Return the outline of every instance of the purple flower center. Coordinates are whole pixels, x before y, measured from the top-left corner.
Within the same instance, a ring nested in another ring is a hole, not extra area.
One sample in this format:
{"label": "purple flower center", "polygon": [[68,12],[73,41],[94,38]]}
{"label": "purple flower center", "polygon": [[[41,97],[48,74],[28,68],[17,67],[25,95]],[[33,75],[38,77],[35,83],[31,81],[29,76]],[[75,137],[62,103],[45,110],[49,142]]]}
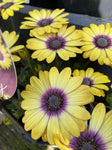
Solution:
{"label": "purple flower center", "polygon": [[8,2],[4,4],[5,5],[0,6],[0,9],[6,9],[13,5],[15,3],[11,2]]}
{"label": "purple flower center", "polygon": [[100,36],[96,36],[94,40],[94,42],[95,46],[101,49],[107,48],[111,46],[111,41],[110,37],[109,37],[105,35],[98,35]]}
{"label": "purple flower center", "polygon": [[84,78],[82,83],[83,85],[87,85],[91,87],[93,84],[93,80],[92,80],[89,78]]}
{"label": "purple flower center", "polygon": [[37,26],[44,27],[50,25],[53,21],[54,20],[50,18],[48,19],[44,19],[40,20],[37,24],[39,25]]}
{"label": "purple flower center", "polygon": [[85,130],[86,131],[82,132],[79,138],[73,137],[70,142],[70,145],[68,145],[72,148],[74,149],[72,150],[106,150],[106,144],[105,146],[104,142],[101,137],[98,133],[96,134],[95,132],[91,131],[89,133]]}
{"label": "purple flower center", "polygon": [[52,37],[48,39],[46,43],[47,48],[54,51],[58,50],[62,48],[64,48],[65,44],[65,39],[61,37]]}
{"label": "purple flower center", "polygon": [[45,92],[42,96],[41,101],[41,108],[49,115],[58,115],[63,111],[65,110],[67,103],[67,98],[65,94],[61,89],[53,88],[54,89],[50,89]]}
{"label": "purple flower center", "polygon": [[4,61],[4,56],[2,52],[0,50],[0,61],[4,62],[2,61]]}

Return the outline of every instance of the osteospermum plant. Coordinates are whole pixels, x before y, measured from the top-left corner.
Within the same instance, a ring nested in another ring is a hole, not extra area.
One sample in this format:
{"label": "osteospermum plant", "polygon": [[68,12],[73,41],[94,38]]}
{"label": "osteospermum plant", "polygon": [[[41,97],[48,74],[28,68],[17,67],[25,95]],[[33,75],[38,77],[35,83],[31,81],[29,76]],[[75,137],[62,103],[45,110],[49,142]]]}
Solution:
{"label": "osteospermum plant", "polygon": [[111,150],[112,148],[112,111],[110,111],[106,113],[105,105],[102,103],[98,103],[100,104],[97,104],[92,113],[91,119],[90,119],[89,123],[87,123],[85,131],[81,133],[81,135],[77,138],[72,136],[70,142],[70,143],[66,148],[65,145],[60,145],[61,150]]}
{"label": "osteospermum plant", "polygon": [[83,52],[83,58],[89,58],[91,62],[92,61],[96,61],[97,60],[100,65],[106,64],[104,65],[112,66],[112,29],[110,23],[107,23],[106,26],[103,24],[98,25],[92,24],[90,24],[90,28],[88,27],[84,27],[81,32],[82,37],[82,41],[83,45],[81,48],[81,49]]}
{"label": "osteospermum plant", "polygon": [[1,68],[4,69],[9,69],[9,68],[11,65],[11,61],[10,54],[6,51],[8,50],[4,47],[5,46],[0,44],[0,70]]}
{"label": "osteospermum plant", "polygon": [[103,75],[105,74],[99,72],[95,72],[93,68],[88,68],[86,71],[82,70],[75,69],[73,72],[73,76],[79,76],[83,77],[83,81],[82,84],[87,85],[91,88],[90,89],[91,94],[101,97],[99,96],[103,96],[104,97],[105,95],[104,90],[108,91],[109,89],[110,88],[106,85],[105,84],[105,83],[109,83],[110,81],[107,75]]}
{"label": "osteospermum plant", "polygon": [[79,137],[81,132],[85,130],[85,125],[84,120],[89,120],[90,116],[89,112],[83,107],[82,106],[87,104],[93,102],[94,98],[92,94],[90,94],[89,89],[89,87],[85,85],[81,85],[83,79],[79,76],[71,78],[71,69],[68,67],[64,68],[60,73],[56,67],[52,67],[49,72],[47,71],[40,71],[39,74],[39,78],[35,77],[37,76],[32,76],[30,79],[30,84],[27,84],[26,87],[25,91],[22,92],[21,95],[24,100],[22,101],[21,106],[25,111],[24,118],[23,116],[22,122],[23,120],[25,130],[27,131],[31,130],[31,137],[36,140],[40,138],[42,136],[43,141],[47,141],[51,144],[55,144],[58,145],[59,138],[62,142],[67,143],[69,143],[70,138],[70,134],[76,137]]}
{"label": "osteospermum plant", "polygon": [[[8,31],[4,31],[3,34],[4,38],[9,49],[12,54],[12,58],[14,62],[20,61],[21,58],[14,53],[16,53],[22,51],[22,50],[24,47],[24,45],[18,45],[14,46],[18,40],[19,39],[19,35],[15,33],[17,32],[13,31],[9,33]],[[3,44],[2,38],[0,36],[0,44]]]}
{"label": "osteospermum plant", "polygon": [[67,27],[67,25],[63,25],[62,28],[59,29],[57,33],[49,33],[42,35],[44,36],[40,36],[39,37],[38,32],[33,31],[31,32],[31,36],[35,36],[34,37],[27,40],[27,45],[25,46],[29,49],[34,51],[31,57],[34,59],[37,59],[39,61],[43,61],[45,58],[48,64],[49,63],[53,62],[57,54],[62,60],[67,61],[68,61],[70,57],[76,57],[77,52],[78,53],[82,53],[82,52],[77,46],[81,45],[81,38],[74,26]]}
{"label": "osteospermum plant", "polygon": [[14,16],[14,11],[19,11],[19,8],[23,8],[25,6],[21,5],[21,4],[27,1],[25,0],[2,0],[2,2],[0,4],[0,13],[3,19],[6,20],[10,17],[8,16]]}
{"label": "osteospermum plant", "polygon": [[64,9],[55,9],[52,13],[51,10],[49,10],[41,9],[40,11],[36,9],[33,9],[35,10],[29,12],[30,17],[27,17],[23,18],[27,20],[25,21],[23,21],[21,26],[19,27],[22,29],[32,29],[37,31],[39,35],[43,35],[45,33],[55,33],[59,31],[57,30],[63,26],[61,25],[68,24],[67,20],[69,19],[67,18],[63,18],[69,14],[67,13],[62,14],[64,11]]}

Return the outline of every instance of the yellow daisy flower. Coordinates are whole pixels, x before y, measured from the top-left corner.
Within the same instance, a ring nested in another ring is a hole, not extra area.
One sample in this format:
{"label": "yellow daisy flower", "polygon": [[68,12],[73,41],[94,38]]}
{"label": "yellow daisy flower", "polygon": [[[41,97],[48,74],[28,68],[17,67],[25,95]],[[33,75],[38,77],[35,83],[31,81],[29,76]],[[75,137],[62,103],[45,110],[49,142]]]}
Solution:
{"label": "yellow daisy flower", "polygon": [[[12,54],[12,58],[14,62],[20,61],[20,57],[12,53],[15,53],[21,51],[22,48],[23,50],[24,46],[23,45],[13,46],[17,41],[19,37],[20,36],[15,34],[17,33],[14,31],[13,31],[9,33],[8,31],[4,31],[3,34],[5,40],[9,49],[10,49],[10,51]],[[0,42],[2,45],[2,40],[0,37]]]}
{"label": "yellow daisy flower", "polygon": [[100,96],[105,96],[105,94],[103,90],[109,91],[107,90],[109,90],[108,86],[104,85],[104,83],[107,83],[111,81],[107,78],[109,77],[107,76],[102,73],[98,72],[94,72],[94,69],[93,68],[89,68],[85,71],[83,70],[79,70],[77,69],[73,71],[73,76],[79,76],[83,77],[83,81],[82,84],[87,85],[90,87],[90,91],[93,95]]}
{"label": "yellow daisy flower", "polygon": [[[80,136],[80,132],[85,130],[85,125],[83,120],[87,120],[91,117],[90,116],[89,112],[85,109],[82,106],[87,104],[93,102],[94,98],[90,93],[88,89],[89,87],[85,85],[81,85],[82,81],[82,77],[76,77],[70,78],[71,76],[71,70],[68,66],[59,73],[56,67],[52,67],[49,72],[47,71],[40,71],[39,74],[39,78],[32,76],[30,79],[30,84],[26,85],[26,89],[21,94],[24,100],[22,101],[21,106],[25,111],[26,109],[24,116],[22,120],[25,125],[24,127],[26,131],[32,130],[31,133],[31,137],[36,140],[40,138],[42,136],[43,140],[46,141],[46,140],[51,144],[56,144],[57,138],[55,137],[59,136],[64,143],[69,143],[70,136],[71,134],[76,137]],[[73,126],[71,125],[76,124]]]}
{"label": "yellow daisy flower", "polygon": [[90,24],[90,28],[88,27],[84,27],[82,33],[81,31],[83,43],[84,44],[81,48],[81,49],[84,53],[83,54],[83,58],[88,58],[92,61],[94,61],[98,60],[98,63],[101,65],[105,64],[106,65],[112,66],[112,29],[110,23],[107,23],[105,27],[103,24],[98,25],[92,24]]}
{"label": "yellow daisy flower", "polygon": [[27,48],[33,50],[35,50],[32,55],[32,58],[35,59],[37,58],[38,61],[44,61],[42,60],[46,59],[47,63],[50,63],[55,59],[56,55],[57,54],[58,54],[60,58],[66,61],[69,60],[69,57],[76,57],[76,53],[82,53],[82,51],[78,48],[75,46],[79,46],[81,43],[80,36],[77,32],[77,30],[75,30],[75,26],[72,26],[68,28],[67,27],[66,25],[59,29],[58,33],[54,33],[46,34],[42,36],[39,36],[37,32],[31,32],[31,35],[37,37],[35,38],[31,38],[27,40]]}
{"label": "yellow daisy flower", "polygon": [[107,113],[106,114],[105,105],[102,103],[98,103],[100,104],[97,104],[92,113],[92,116],[89,122],[89,126],[87,123],[87,126],[84,132],[81,133],[80,137],[71,137],[70,143],[68,147],[65,147],[65,145],[60,144],[61,150],[111,150],[112,148],[112,111],[110,111]]}
{"label": "yellow daisy flower", "polygon": [[23,8],[25,6],[21,5],[21,4],[27,1],[25,0],[2,0],[2,2],[0,4],[0,12],[3,19],[6,20],[10,17],[8,16],[14,16],[14,11],[19,11],[19,8]]}
{"label": "yellow daisy flower", "polygon": [[58,29],[62,27],[62,25],[69,23],[67,22],[68,18],[63,18],[68,15],[68,13],[60,14],[65,11],[63,10],[65,9],[55,9],[52,13],[51,10],[48,10],[42,9],[39,11],[35,9],[34,10],[29,12],[30,17],[25,17],[24,19],[28,20],[21,23],[23,24],[19,27],[22,29],[33,29],[37,31],[39,35],[43,35],[45,33],[52,33],[50,32],[54,33],[58,32]]}
{"label": "yellow daisy flower", "polygon": [[11,65],[11,60],[9,52],[8,54],[6,47],[5,49],[3,45],[0,45],[0,70],[1,68],[4,69],[9,69],[9,68]]}

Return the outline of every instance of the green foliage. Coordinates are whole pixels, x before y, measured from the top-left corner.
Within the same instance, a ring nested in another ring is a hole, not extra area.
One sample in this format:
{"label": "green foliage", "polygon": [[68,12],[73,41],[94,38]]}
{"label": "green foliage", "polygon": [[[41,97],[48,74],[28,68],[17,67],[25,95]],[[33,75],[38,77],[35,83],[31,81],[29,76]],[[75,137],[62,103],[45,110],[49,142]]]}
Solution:
{"label": "green foliage", "polygon": [[5,117],[3,121],[3,123],[6,125],[10,125],[14,123],[7,117]]}
{"label": "green foliage", "polygon": [[106,100],[109,105],[109,106],[106,107],[110,107],[108,108],[112,109],[112,92],[110,95],[109,93],[106,97]]}
{"label": "green foliage", "polygon": [[21,99],[12,99],[11,102],[12,100],[11,104],[7,105],[6,106],[6,107],[17,120],[21,118],[20,117],[24,114],[24,111],[21,107]]}

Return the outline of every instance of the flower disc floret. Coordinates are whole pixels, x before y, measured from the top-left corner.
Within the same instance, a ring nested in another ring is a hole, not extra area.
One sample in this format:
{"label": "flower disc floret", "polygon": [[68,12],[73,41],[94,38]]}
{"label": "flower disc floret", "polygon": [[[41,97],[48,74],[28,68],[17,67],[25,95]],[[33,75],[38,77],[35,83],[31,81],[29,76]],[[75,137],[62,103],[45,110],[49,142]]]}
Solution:
{"label": "flower disc floret", "polygon": [[[14,46],[18,40],[19,39],[19,35],[17,35],[15,31],[13,31],[9,33],[8,31],[4,31],[3,34],[4,38],[9,49],[12,54],[12,58],[14,62],[20,61],[21,58],[13,53],[16,53],[20,51],[22,51],[22,50],[24,47],[24,45],[18,45]],[[3,44],[3,40],[0,36],[0,44]]]}
{"label": "flower disc floret", "polygon": [[0,70],[1,68],[4,69],[9,69],[9,68],[11,65],[11,60],[10,55],[7,50],[4,46],[0,44]]}
{"label": "flower disc floret", "polygon": [[[25,125],[24,126],[25,130],[27,131],[31,130],[31,134],[32,138],[36,140],[42,136],[43,141],[47,141],[51,144],[55,144],[59,141],[58,137],[65,143],[69,143],[70,136],[71,134],[76,137],[80,136],[80,132],[84,131],[85,127],[84,120],[89,120],[90,116],[89,112],[83,107],[82,106],[91,102],[94,100],[94,97],[90,94],[89,89],[89,87],[85,85],[81,85],[82,81],[82,77],[72,77],[71,79],[71,70],[69,67],[65,68],[59,73],[56,67],[52,67],[49,72],[47,71],[40,71],[39,74],[39,78],[38,78],[34,76],[30,78],[30,84],[26,85],[26,89],[21,94],[24,100],[22,101],[21,106],[25,111],[26,109],[24,116],[22,120]],[[71,124],[75,124],[76,125],[72,128]]]}
{"label": "flower disc floret", "polygon": [[27,1],[25,0],[3,0],[0,4],[0,12],[3,19],[6,20],[10,17],[8,16],[13,16],[14,15],[14,11],[18,11],[20,7],[21,8],[25,7],[22,5],[21,4]]}
{"label": "flower disc floret", "polygon": [[46,33],[57,33],[58,31],[62,26],[63,25],[68,24],[67,20],[69,19],[67,18],[63,18],[65,17],[69,14],[67,13],[63,13],[64,11],[64,9],[55,9],[52,13],[51,10],[48,10],[42,9],[39,11],[35,9],[34,10],[29,12],[30,17],[25,17],[24,19],[28,20],[27,21],[23,21],[21,26],[19,27],[22,29],[31,29],[37,31],[38,34],[41,35],[45,34]]}
{"label": "flower disc floret", "polygon": [[112,124],[112,111],[110,111],[107,113],[106,113],[104,104],[102,103],[98,103],[100,104],[97,104],[92,113],[92,116],[89,122],[89,124],[87,124],[87,126],[84,132],[81,133],[80,137],[76,138],[77,137],[71,137],[70,143],[66,149],[64,145],[64,149],[67,150],[110,150],[112,147],[112,132],[111,128]]}
{"label": "flower disc floret", "polygon": [[73,76],[79,76],[83,77],[83,81],[82,84],[84,85],[88,85],[90,87],[90,91],[93,95],[100,96],[105,96],[105,94],[103,90],[104,90],[108,91],[109,89],[107,85],[104,84],[110,82],[109,78],[107,77],[109,76],[107,76],[102,73],[98,72],[94,72],[94,69],[93,68],[89,68],[85,71],[83,70],[79,70],[77,69],[73,71]]}
{"label": "flower disc floret", "polygon": [[81,49],[83,52],[83,58],[89,58],[91,62],[92,61],[96,61],[97,60],[100,65],[106,64],[104,65],[112,66],[112,29],[110,23],[107,23],[105,27],[103,24],[98,25],[92,24],[90,24],[90,28],[88,27],[84,27],[80,33],[82,35],[82,39],[83,47],[82,45]]}
{"label": "flower disc floret", "polygon": [[28,49],[34,50],[31,57],[34,59],[37,59],[39,61],[44,61],[42,60],[46,59],[47,63],[51,63],[55,58],[57,54],[61,59],[65,61],[69,60],[70,57],[76,57],[76,53],[82,53],[82,52],[77,46],[81,45],[81,38],[77,31],[76,29],[75,31],[75,26],[68,27],[63,25],[63,27],[59,29],[57,33],[52,33],[46,34],[42,36],[39,36],[37,31],[32,31],[30,35],[34,37],[27,40],[27,45],[26,45]]}

